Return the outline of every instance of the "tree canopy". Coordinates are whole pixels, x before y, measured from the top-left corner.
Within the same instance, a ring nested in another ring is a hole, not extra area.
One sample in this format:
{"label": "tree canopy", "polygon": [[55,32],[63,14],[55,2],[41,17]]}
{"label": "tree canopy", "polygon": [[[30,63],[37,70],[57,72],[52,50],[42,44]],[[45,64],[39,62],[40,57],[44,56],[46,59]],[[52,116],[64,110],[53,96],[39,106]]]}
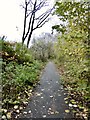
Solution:
{"label": "tree canopy", "polygon": [[[58,41],[55,46],[55,51],[58,62],[62,68],[62,70],[64,69],[63,77],[64,81],[63,81],[67,88],[70,92],[71,94],[76,92],[78,96],[78,100],[83,101],[83,105],[81,106],[85,106],[90,107],[89,104],[90,98],[89,94],[90,88],[90,73],[89,75],[90,69],[90,59],[89,61],[90,55],[90,37],[89,32],[90,34],[89,21],[89,5],[90,3],[88,2],[76,2],[72,1],[70,2],[56,2],[56,10],[54,14],[58,15],[60,21],[63,21],[61,25],[61,23],[52,27],[52,28],[57,30],[58,33],[62,33],[60,34],[58,34]],[[64,21],[66,24],[63,25]]]}

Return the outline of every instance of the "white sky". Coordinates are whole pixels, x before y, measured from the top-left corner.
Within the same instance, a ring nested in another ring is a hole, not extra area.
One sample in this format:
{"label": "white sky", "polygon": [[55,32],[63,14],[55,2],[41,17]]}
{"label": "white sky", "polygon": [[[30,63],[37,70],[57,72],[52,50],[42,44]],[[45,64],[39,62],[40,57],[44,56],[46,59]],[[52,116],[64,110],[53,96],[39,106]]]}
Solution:
{"label": "white sky", "polygon": [[[20,5],[22,2],[22,0],[0,0],[0,36],[4,35],[8,37],[6,38],[10,41],[20,41],[22,37],[23,26],[24,12],[23,10],[20,6]],[[51,26],[55,24],[55,22],[56,24],[58,20],[56,19],[58,18],[54,16],[52,20],[44,25],[42,28],[38,29],[34,32],[35,36],[41,34],[43,32],[51,32]],[[18,26],[18,31],[17,29]]]}

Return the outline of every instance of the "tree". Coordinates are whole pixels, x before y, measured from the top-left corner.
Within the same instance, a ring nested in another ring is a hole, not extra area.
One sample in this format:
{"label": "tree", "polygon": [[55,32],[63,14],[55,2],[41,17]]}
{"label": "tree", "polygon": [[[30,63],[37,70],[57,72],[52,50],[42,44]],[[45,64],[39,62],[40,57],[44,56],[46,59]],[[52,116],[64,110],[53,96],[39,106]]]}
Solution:
{"label": "tree", "polygon": [[[53,42],[52,41],[47,41],[44,39],[42,37],[37,39],[34,38],[32,46],[30,48],[32,52],[34,59],[39,59],[39,60],[44,61],[48,60],[49,59],[53,58],[54,57]],[[42,38],[42,39],[41,38]]]}
{"label": "tree", "polygon": [[[55,51],[58,62],[61,66],[61,73],[63,69],[64,70],[63,74],[63,78],[64,82],[68,89],[69,90],[72,92],[70,93],[74,93],[76,92],[80,94],[78,95],[77,93],[77,98],[79,98],[79,101],[82,101],[82,106],[86,106],[87,109],[88,107],[87,113],[88,115],[86,116],[90,116],[90,104],[89,106],[90,97],[89,93],[90,89],[90,66],[90,59],[89,61],[90,53],[90,48],[89,31],[89,3],[87,2],[76,2],[72,1],[70,2],[56,2],[56,9],[55,13],[59,16],[60,20],[68,22],[67,23],[65,27],[66,27],[66,31],[65,32],[62,32],[63,29],[63,25],[61,31],[60,27],[61,29],[61,25],[57,25],[52,27],[52,28],[58,30],[56,31],[61,32],[63,33],[62,34],[58,36],[58,41],[55,46]],[[72,89],[68,88],[68,84],[71,88]],[[81,96],[81,97],[78,96],[82,95]],[[73,97],[74,98],[75,94]]]}
{"label": "tree", "polygon": [[[37,29],[37,28],[41,28],[47,21],[48,23],[49,18],[48,18],[52,11],[54,7],[51,8],[46,10],[45,8],[45,12],[41,13],[43,12],[41,12],[43,8],[49,5],[47,0],[33,0],[35,1],[29,0],[25,0],[25,5],[22,5],[22,7],[23,7],[25,11],[24,20],[24,26],[22,39],[22,43],[23,45],[27,37],[27,48],[29,46],[29,42],[30,42],[33,31]],[[27,20],[29,19],[29,24]],[[28,23],[28,28],[27,26]]]}
{"label": "tree", "polygon": [[[88,18],[89,14],[89,2],[77,2],[71,1],[73,2],[56,2],[56,11],[53,13],[57,14],[57,15],[62,22],[63,20],[62,24],[60,22],[60,25],[56,25],[52,27],[52,29],[56,29],[58,32],[62,32],[63,33],[67,31],[67,28],[68,23],[72,22],[73,26],[77,26],[77,25],[82,29],[85,31],[88,31],[89,29],[89,16]],[[67,23],[65,26],[63,23],[65,22]],[[66,31],[65,29],[66,27]]]}

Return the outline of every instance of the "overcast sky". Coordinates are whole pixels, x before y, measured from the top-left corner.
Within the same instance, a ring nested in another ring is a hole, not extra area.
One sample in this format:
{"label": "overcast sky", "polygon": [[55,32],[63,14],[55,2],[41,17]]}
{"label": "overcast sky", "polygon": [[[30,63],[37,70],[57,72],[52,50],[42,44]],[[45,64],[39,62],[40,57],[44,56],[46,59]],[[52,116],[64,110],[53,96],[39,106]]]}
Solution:
{"label": "overcast sky", "polygon": [[[11,41],[20,41],[22,37],[23,25],[24,14],[24,10],[20,7],[20,5],[22,2],[22,0],[0,0],[0,36],[4,35],[8,37],[6,38]],[[57,17],[54,16],[51,21],[47,23],[41,28],[36,30],[34,33],[35,36],[41,34],[43,32],[47,32],[51,33],[51,26],[58,22]],[[52,2],[53,4],[53,0],[52,0]]]}

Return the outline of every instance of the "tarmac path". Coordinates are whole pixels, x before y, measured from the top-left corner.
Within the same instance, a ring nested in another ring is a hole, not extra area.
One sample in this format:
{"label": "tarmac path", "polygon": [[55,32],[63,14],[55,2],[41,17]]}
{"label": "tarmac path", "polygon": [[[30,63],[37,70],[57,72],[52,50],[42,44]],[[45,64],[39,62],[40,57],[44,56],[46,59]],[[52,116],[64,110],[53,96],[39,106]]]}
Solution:
{"label": "tarmac path", "polygon": [[[59,120],[58,118],[66,118],[68,119],[73,118],[73,114],[69,111],[69,107],[68,106],[65,102],[64,99],[67,95],[67,93],[63,88],[63,87],[60,82],[61,82],[60,80],[60,76],[58,72],[54,63],[52,62],[48,62],[48,63],[42,73],[40,80],[40,84],[38,85],[37,86],[34,92],[33,93],[32,97],[31,97],[29,102],[27,106],[22,112],[19,117],[20,118],[30,118],[28,119],[32,118],[57,118]],[[55,120],[57,119],[53,119]]]}

